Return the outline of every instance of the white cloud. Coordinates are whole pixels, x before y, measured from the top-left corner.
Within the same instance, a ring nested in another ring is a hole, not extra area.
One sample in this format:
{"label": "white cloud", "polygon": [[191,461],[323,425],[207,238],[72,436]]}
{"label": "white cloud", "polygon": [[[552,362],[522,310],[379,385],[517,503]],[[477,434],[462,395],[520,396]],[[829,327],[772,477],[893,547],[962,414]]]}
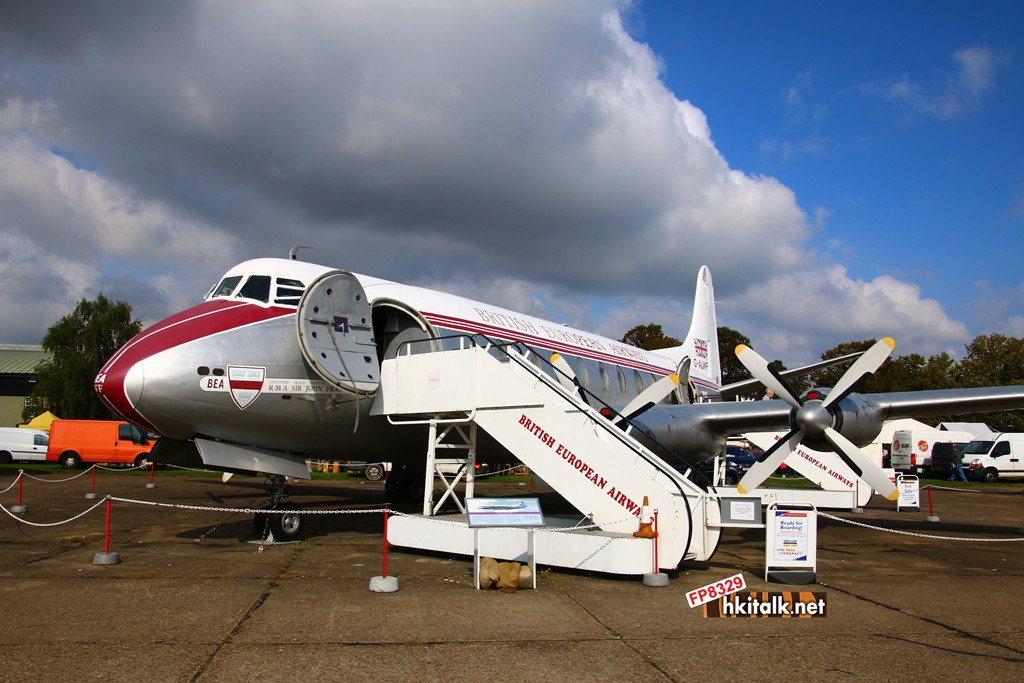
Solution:
{"label": "white cloud", "polygon": [[[696,270],[705,262],[712,266],[725,320],[749,321],[748,335],[756,324],[797,353],[820,353],[822,340],[887,332],[886,320],[949,340],[962,333],[934,301],[922,300],[918,289],[891,278],[855,282],[842,269],[819,265],[808,244],[828,214],[819,209],[810,223],[792,191],[778,180],[733,169],[717,149],[705,112],[665,88],[658,57],[623,31],[618,0],[535,1],[510,3],[250,2],[242,13],[233,3],[200,1],[133,7],[114,24],[104,8],[77,8],[74,19],[48,19],[46,11],[0,24],[0,59],[10,69],[0,87],[0,228],[16,242],[0,253],[0,268],[16,268],[14,245],[49,259],[41,274],[60,284],[45,306],[65,306],[82,292],[102,287],[123,293],[146,320],[185,306],[235,261],[254,256],[284,255],[294,242],[318,246],[308,259],[402,281],[434,284],[525,312],[541,306],[555,319],[617,337],[637,323],[658,322],[675,337],[685,332]],[[983,93],[986,73],[981,54],[960,55],[963,93]],[[4,312],[32,320],[40,302],[7,298]],[[815,153],[829,142],[811,138],[794,152]],[[782,323],[797,325],[796,335],[775,334]]]}
{"label": "white cloud", "polygon": [[963,324],[948,317],[936,300],[922,298],[919,287],[888,276],[880,276],[870,281],[850,278],[843,266],[823,264],[813,269],[804,269],[755,284],[732,302],[733,316],[769,331],[767,346],[785,361],[787,352],[803,363],[817,358],[821,352],[841,342],[890,336],[896,339],[898,347],[909,348],[925,355],[955,348],[970,340],[967,330]]}
{"label": "white cloud", "polygon": [[1014,54],[1009,51],[999,51],[983,46],[974,46],[956,50],[952,56],[954,70],[942,72],[938,84],[929,87],[911,79],[907,73],[886,86],[866,86],[865,91],[879,93],[892,100],[902,102],[911,112],[928,114],[939,119],[953,119],[979,107],[983,98],[995,88],[995,79],[998,69],[1008,64]]}

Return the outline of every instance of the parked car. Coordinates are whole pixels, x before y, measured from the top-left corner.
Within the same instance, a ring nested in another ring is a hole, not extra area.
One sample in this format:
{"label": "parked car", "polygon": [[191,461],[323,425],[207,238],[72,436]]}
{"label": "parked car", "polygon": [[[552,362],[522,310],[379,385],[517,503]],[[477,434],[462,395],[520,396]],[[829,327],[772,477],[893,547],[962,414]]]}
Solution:
{"label": "parked car", "polygon": [[43,430],[24,428],[6,428],[0,428],[0,464],[8,464],[15,461],[44,461],[46,457],[48,438],[48,433]]}
{"label": "parked car", "polygon": [[941,442],[934,444],[931,453],[930,464],[931,468],[928,476],[947,479],[952,476],[952,450],[955,446],[962,454],[968,442]]}
{"label": "parked car", "polygon": [[736,467],[743,473],[750,468],[756,460],[750,449],[741,446],[729,445],[726,449],[726,453],[727,461],[731,462]]}
{"label": "parked car", "polygon": [[1024,433],[985,433],[977,435],[963,450],[964,461],[963,467],[968,478],[993,483],[1000,479],[1024,478]]}

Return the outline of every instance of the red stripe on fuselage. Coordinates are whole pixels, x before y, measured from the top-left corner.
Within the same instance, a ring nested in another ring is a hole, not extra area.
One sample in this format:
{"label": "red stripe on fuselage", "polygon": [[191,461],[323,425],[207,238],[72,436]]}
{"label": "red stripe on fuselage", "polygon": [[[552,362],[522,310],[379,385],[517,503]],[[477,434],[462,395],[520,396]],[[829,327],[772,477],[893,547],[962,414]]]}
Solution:
{"label": "red stripe on fuselage", "polygon": [[203,303],[174,315],[148,328],[129,341],[105,364],[100,373],[104,378],[97,386],[97,392],[105,403],[124,418],[150,429],[155,429],[135,408],[124,389],[124,381],[127,374],[136,363],[169,349],[239,328],[290,315],[295,316],[296,308],[266,307],[250,303],[225,300],[215,300]]}

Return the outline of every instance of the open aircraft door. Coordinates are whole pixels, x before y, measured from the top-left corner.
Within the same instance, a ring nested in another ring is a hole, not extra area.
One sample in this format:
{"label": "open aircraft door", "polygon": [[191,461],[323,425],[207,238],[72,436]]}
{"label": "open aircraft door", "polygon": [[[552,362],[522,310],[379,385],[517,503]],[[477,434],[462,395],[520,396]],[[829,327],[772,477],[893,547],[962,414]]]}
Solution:
{"label": "open aircraft door", "polygon": [[337,270],[323,274],[308,287],[299,303],[297,318],[297,327],[300,349],[307,363],[324,379],[337,387],[358,393],[367,394],[376,392],[380,382],[380,370],[372,326],[370,305],[362,285],[351,272]]}

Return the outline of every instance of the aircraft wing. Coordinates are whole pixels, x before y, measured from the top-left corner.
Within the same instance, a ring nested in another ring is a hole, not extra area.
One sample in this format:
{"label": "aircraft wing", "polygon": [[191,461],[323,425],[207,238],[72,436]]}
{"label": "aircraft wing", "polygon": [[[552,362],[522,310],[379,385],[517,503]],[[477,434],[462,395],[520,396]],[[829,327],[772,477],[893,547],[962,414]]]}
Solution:
{"label": "aircraft wing", "polygon": [[[727,401],[682,405],[656,406],[639,418],[649,432],[688,460],[699,460],[713,456],[724,448],[725,439],[752,431],[786,431],[792,428],[798,411],[782,400],[756,400],[752,401]],[[851,394],[835,403],[830,409],[835,415],[835,429],[857,446],[864,446],[875,438],[886,420],[902,418],[918,418],[1019,409],[1024,409],[1024,384],[1014,386],[868,394]]]}
{"label": "aircraft wing", "polygon": [[1024,409],[1024,384],[1011,386],[882,393],[862,395],[883,410],[884,419],[915,418],[934,416],[967,414],[1019,409]]}

